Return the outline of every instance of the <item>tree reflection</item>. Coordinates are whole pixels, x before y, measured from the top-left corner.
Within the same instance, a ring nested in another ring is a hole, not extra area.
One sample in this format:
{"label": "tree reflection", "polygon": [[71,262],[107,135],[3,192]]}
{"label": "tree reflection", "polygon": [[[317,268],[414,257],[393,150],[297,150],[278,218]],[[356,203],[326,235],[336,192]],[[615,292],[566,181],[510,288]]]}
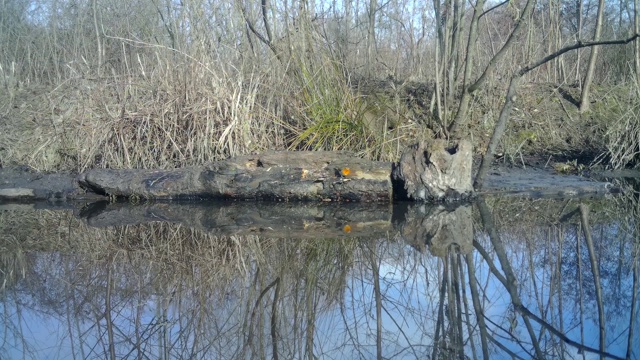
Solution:
{"label": "tree reflection", "polygon": [[3,336],[0,345],[0,357],[52,358],[226,358],[296,359],[337,358],[381,359],[386,358],[476,359],[503,358],[585,358],[588,352],[604,358],[631,359],[638,356],[638,342],[634,339],[638,301],[638,201],[625,203],[591,202],[588,211],[576,201],[534,201],[497,198],[477,201],[475,208],[413,207],[406,208],[384,237],[368,239],[345,236],[326,239],[279,239],[253,235],[221,236],[177,224],[155,223],[94,229],[67,213],[0,213],[1,245],[6,251],[0,256],[3,284],[1,295]]}

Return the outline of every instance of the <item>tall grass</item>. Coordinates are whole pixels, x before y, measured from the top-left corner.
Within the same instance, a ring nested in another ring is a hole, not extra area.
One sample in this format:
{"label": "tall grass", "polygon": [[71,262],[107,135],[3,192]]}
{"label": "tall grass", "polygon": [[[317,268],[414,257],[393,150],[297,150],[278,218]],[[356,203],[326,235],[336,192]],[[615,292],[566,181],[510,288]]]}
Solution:
{"label": "tall grass", "polygon": [[[396,160],[403,146],[440,130],[431,121],[435,98],[424,92],[394,98],[395,124],[391,127],[379,98],[357,91],[350,83],[350,77],[364,69],[367,32],[367,23],[341,14],[336,7],[311,17],[310,9],[296,9],[273,3],[263,13],[259,3],[190,0],[161,6],[151,1],[127,2],[118,0],[63,2],[42,0],[34,3],[14,1],[0,3],[0,165],[24,164],[39,170],[81,171],[95,167],[128,168],[171,168],[200,164],[234,155],[274,149],[349,150],[373,159]],[[378,20],[377,56],[374,60],[375,78],[436,80],[432,65],[437,52],[427,23],[422,24],[423,36],[417,41],[405,26],[386,28],[388,24],[410,24],[418,18],[391,18],[383,11]],[[471,113],[470,125],[475,143],[482,145],[488,137],[504,95],[488,90],[474,98],[474,107],[487,106]],[[479,38],[478,70],[490,60],[504,39],[490,31]],[[525,46],[512,54],[513,61],[500,64],[492,84],[508,77],[515,66],[543,49]],[[569,133],[581,132],[570,126],[559,130],[554,116],[548,127],[560,142]],[[498,12],[493,12],[485,19],[509,30],[510,22],[503,24]],[[518,153],[529,144],[517,137],[509,150]],[[524,114],[524,119],[535,128],[537,114]],[[453,86],[448,107],[456,109],[456,90]],[[532,27],[527,45],[537,44]],[[411,102],[422,104],[419,112],[411,110]],[[273,23],[268,35],[263,16]],[[247,21],[255,26],[255,32],[247,30]],[[406,45],[398,45],[398,39],[410,39]],[[319,7],[334,5],[320,1]],[[541,135],[534,144],[543,144]],[[621,55],[621,64],[629,59]],[[460,77],[459,70],[450,76]]]}
{"label": "tall grass", "polygon": [[286,147],[283,130],[275,119],[274,98],[277,94],[265,91],[265,75],[258,70],[250,72],[243,69],[226,69],[207,65],[204,59],[199,61],[184,54],[176,54],[169,49],[157,48],[152,52],[135,56],[136,63],[126,65],[125,75],[116,73],[96,79],[73,77],[52,89],[48,88],[37,94],[27,90],[17,93],[12,101],[19,111],[11,111],[12,116],[0,141],[1,154],[4,162],[26,164],[41,170],[63,169],[81,171],[93,167],[132,168],[171,168],[202,163],[242,153]]}
{"label": "tall grass", "polygon": [[[0,108],[7,114],[4,130],[0,137],[0,159],[5,164],[24,164],[39,170],[61,170],[82,171],[95,167],[124,168],[172,168],[200,164],[236,155],[273,149],[354,150],[363,156],[378,157],[383,147],[362,120],[366,104],[347,84],[346,80],[328,63],[313,64],[314,70],[299,72],[300,78],[287,73],[286,69],[269,68],[250,62],[239,63],[239,67],[228,65],[214,55],[196,56],[162,46],[157,46],[121,38],[123,63],[109,71],[87,64],[69,63],[67,78],[53,85],[27,86],[8,85],[13,91],[2,96]],[[3,75],[6,84],[13,80],[13,73]]]}
{"label": "tall grass", "polygon": [[330,63],[316,69],[303,67],[300,72],[301,91],[297,98],[301,105],[300,114],[304,119],[305,124],[293,140],[292,148],[316,150],[365,150],[367,145],[372,139],[372,132],[364,125],[363,116],[366,106],[365,102],[349,87],[342,77]]}

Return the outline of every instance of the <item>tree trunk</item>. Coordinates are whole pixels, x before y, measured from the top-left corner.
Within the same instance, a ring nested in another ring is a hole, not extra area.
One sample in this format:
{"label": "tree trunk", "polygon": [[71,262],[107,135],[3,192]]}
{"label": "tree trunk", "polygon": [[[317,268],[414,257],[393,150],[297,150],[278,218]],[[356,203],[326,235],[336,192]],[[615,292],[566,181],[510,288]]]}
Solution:
{"label": "tree trunk", "polygon": [[435,202],[469,199],[474,193],[471,185],[472,151],[470,142],[461,140],[449,146],[443,139],[430,142],[423,142],[404,151],[399,164],[362,159],[349,152],[309,151],[272,151],[256,155],[246,155],[215,162],[207,166],[165,170],[129,169],[96,169],[88,171],[78,176],[77,181],[81,187],[92,193],[111,197],[157,199],[189,199],[194,200],[211,198],[241,200],[263,200],[290,201],[303,200],[357,202],[391,202],[394,198],[400,200],[410,199]]}
{"label": "tree trunk", "polygon": [[497,124],[495,126],[489,145],[482,158],[478,173],[474,182],[474,187],[478,192],[482,189],[485,179],[492,161],[495,151],[506,128],[506,125],[516,100],[516,93],[520,76],[514,76],[511,80],[507,93],[504,105],[499,116]]}
{"label": "tree trunk", "polygon": [[469,286],[471,294],[474,311],[476,315],[478,328],[479,329],[483,358],[485,360],[490,359],[487,339],[488,335],[487,327],[485,321],[485,314],[480,301],[480,297],[478,289],[478,285],[476,280],[474,260],[473,254],[465,254],[465,261],[467,265],[467,269],[469,278]]}
{"label": "tree trunk", "polygon": [[377,0],[370,0],[369,4],[368,19],[367,45],[366,71],[366,75],[370,78],[373,74],[372,71],[373,71],[372,67],[375,60],[375,19],[377,4]]}
{"label": "tree trunk", "polygon": [[[576,42],[582,41],[582,25],[583,19],[582,15],[583,7],[583,0],[576,0],[576,15],[577,27]],[[580,73],[581,57],[581,51],[577,49],[576,72],[576,80],[577,82],[581,81]]]}
{"label": "tree trunk", "polygon": [[528,0],[522,13],[516,22],[514,29],[509,36],[505,43],[495,56],[491,60],[479,78],[474,83],[463,90],[459,105],[457,114],[448,131],[452,136],[457,137],[456,134],[462,126],[466,124],[470,100],[473,93],[482,87],[488,76],[492,74],[496,67],[498,62],[502,60],[506,55],[507,51],[513,46],[516,36],[528,21],[531,12],[533,11],[535,0]]}
{"label": "tree trunk", "polygon": [[[640,87],[640,40],[636,39],[634,43],[635,54],[634,59],[634,64],[636,79],[636,86]],[[640,12],[638,8],[639,6],[639,0],[634,0],[634,31],[635,35],[640,34]],[[640,93],[640,89],[638,90]]]}
{"label": "tree trunk", "polygon": [[468,85],[471,81],[471,73],[473,69],[474,63],[475,49],[474,49],[478,36],[478,22],[480,17],[483,12],[485,0],[477,0],[474,10],[472,19],[469,28],[468,41],[467,39],[466,57],[464,63],[464,74],[462,88],[466,89]]}
{"label": "tree trunk", "polygon": [[601,283],[601,277],[600,279],[598,260],[596,257],[595,250],[591,234],[591,231],[588,220],[589,208],[586,204],[580,204],[581,220],[589,255],[590,263],[595,285],[596,301],[598,310],[599,328],[599,349],[603,354],[606,350],[606,324]]}
{"label": "tree trunk", "polygon": [[[588,111],[590,106],[590,89],[593,79],[598,50],[598,46],[594,46],[591,50],[587,72],[583,85],[580,104],[579,111],[584,112]],[[604,0],[599,0],[598,10],[593,41],[599,41],[601,33],[603,19],[604,5]]]}

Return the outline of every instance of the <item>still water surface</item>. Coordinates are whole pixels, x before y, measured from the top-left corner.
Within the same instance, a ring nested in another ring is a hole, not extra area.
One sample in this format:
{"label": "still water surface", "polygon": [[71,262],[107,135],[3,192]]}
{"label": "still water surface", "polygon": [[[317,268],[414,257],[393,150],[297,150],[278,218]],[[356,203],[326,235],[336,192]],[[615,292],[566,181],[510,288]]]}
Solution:
{"label": "still water surface", "polygon": [[635,195],[604,199],[536,200],[494,197],[456,208],[413,205],[245,204],[90,204],[67,210],[35,209],[4,205],[0,215],[0,359],[340,359],[517,359],[548,358],[553,359],[640,358],[638,307],[639,200]]}

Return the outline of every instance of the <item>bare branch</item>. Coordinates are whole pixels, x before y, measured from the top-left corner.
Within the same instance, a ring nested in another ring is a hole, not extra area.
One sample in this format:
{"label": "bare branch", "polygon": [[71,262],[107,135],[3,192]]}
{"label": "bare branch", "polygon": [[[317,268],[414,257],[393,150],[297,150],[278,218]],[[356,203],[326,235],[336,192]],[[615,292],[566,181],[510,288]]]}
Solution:
{"label": "bare branch", "polygon": [[623,45],[635,40],[640,36],[640,34],[636,34],[628,38],[617,40],[593,41],[586,42],[578,41],[575,44],[567,46],[537,61],[522,68],[513,75],[508,89],[504,105],[502,109],[495,127],[487,149],[483,156],[479,170],[474,183],[474,187],[477,192],[481,190],[486,176],[488,172],[495,150],[503,134],[512,109],[517,98],[516,94],[518,86],[518,82],[522,76],[534,69],[556,58],[569,51],[588,47],[604,45]]}
{"label": "bare branch", "polygon": [[271,44],[272,42],[272,35],[268,20],[267,11],[267,0],[262,0],[261,3],[261,7],[264,25],[267,36],[268,43]]}
{"label": "bare branch", "polygon": [[481,18],[490,12],[508,3],[509,3],[510,0],[506,0],[500,3],[499,3],[485,11],[481,14],[480,13],[479,18]]}
{"label": "bare branch", "polygon": [[558,337],[564,342],[577,348],[577,349],[614,359],[623,360],[625,358],[617,356],[613,354],[590,347],[577,342],[571,339],[541,318],[532,312],[527,308],[522,305],[516,308],[520,312],[524,315],[530,318],[539,324],[548,331]]}
{"label": "bare branch", "polygon": [[516,76],[522,76],[528,72],[570,51],[589,47],[605,45],[622,45],[627,44],[635,40],[640,37],[640,34],[636,34],[626,39],[609,40],[599,41],[578,41],[571,45],[564,47],[532,64],[528,65],[521,69],[516,73]]}
{"label": "bare branch", "polygon": [[262,2],[262,7],[264,23],[267,33],[267,39],[259,32],[257,30],[249,19],[245,7],[242,5],[240,5],[241,12],[247,26],[252,33],[263,43],[268,46],[278,59],[282,62],[281,56],[278,52],[277,49],[271,40],[271,34],[266,17],[266,0]]}

